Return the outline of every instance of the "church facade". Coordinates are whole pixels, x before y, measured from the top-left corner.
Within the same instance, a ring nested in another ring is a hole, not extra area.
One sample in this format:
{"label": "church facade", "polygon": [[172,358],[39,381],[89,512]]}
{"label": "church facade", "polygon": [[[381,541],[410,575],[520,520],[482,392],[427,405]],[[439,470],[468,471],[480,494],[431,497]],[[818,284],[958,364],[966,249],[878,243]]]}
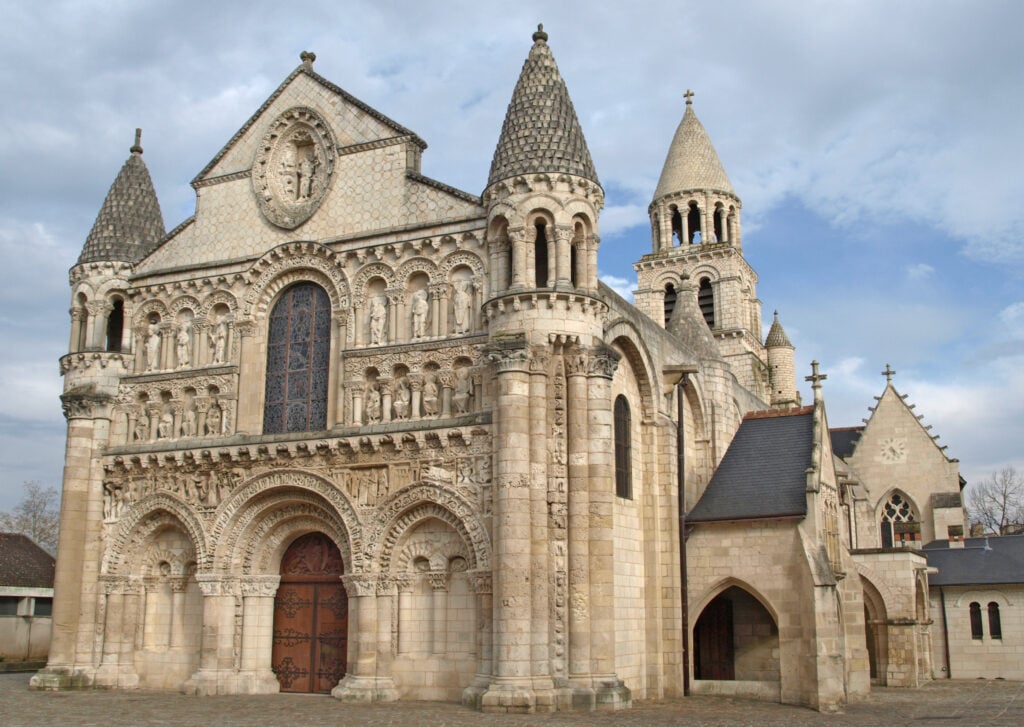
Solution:
{"label": "church facade", "polygon": [[[813,404],[800,407],[792,347],[777,318],[763,341],[756,274],[743,255],[740,201],[688,99],[650,208],[652,247],[637,263],[635,306],[597,281],[603,190],[545,33],[539,28],[511,100],[482,195],[465,193],[421,174],[422,139],[315,73],[310,53],[194,180],[196,213],[167,233],[137,138],[72,271],[70,352],[61,359],[68,430],[52,644],[48,666],[33,678],[34,689],[156,687],[198,693],[329,692],[340,700],[449,699],[492,712],[629,707],[631,701],[701,692],[746,694],[829,710],[881,683],[916,685],[929,674],[927,574],[906,522],[926,522],[926,538],[962,517],[956,476],[897,491],[919,503],[949,489],[943,505],[884,520],[895,490],[873,491],[856,474],[877,466],[885,453],[834,452],[816,368]],[[918,444],[903,431],[882,438],[903,463]]]}

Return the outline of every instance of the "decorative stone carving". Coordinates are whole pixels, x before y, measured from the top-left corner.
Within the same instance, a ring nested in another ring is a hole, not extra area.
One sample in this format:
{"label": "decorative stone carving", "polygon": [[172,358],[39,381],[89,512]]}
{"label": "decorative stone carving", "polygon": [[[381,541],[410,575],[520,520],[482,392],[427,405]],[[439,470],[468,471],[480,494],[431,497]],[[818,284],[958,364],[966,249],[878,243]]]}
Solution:
{"label": "decorative stone carving", "polygon": [[381,396],[379,384],[375,383],[368,384],[366,390],[365,411],[367,423],[376,423],[380,421],[382,412],[381,405]]}
{"label": "decorative stone carving", "polygon": [[412,327],[412,339],[420,339],[426,337],[426,329],[430,306],[428,298],[428,294],[426,290],[418,290],[412,296],[411,305]]}
{"label": "decorative stone carving", "polygon": [[393,398],[394,417],[399,420],[409,419],[411,400],[411,390],[408,377],[402,376],[394,383]]}
{"label": "decorative stone carving", "polygon": [[154,321],[149,324],[145,341],[145,372],[151,372],[160,368],[161,335],[158,323]]}
{"label": "decorative stone carving", "polygon": [[452,398],[457,414],[464,414],[469,412],[470,408],[470,400],[472,396],[472,383],[469,368],[464,366],[455,369],[454,389],[454,393]]}
{"label": "decorative stone carving", "polygon": [[211,363],[216,364],[225,363],[226,359],[228,334],[229,330],[227,319],[222,319],[209,331],[209,338],[211,353]]}
{"label": "decorative stone carving", "polygon": [[423,415],[427,417],[436,417],[439,412],[439,391],[436,377],[431,374],[427,374],[424,378],[422,388],[422,397]]}
{"label": "decorative stone carving", "polygon": [[453,285],[453,334],[463,334],[468,332],[471,324],[472,302],[473,289],[471,280],[457,280]]}
{"label": "decorative stone carving", "polygon": [[336,145],[328,126],[318,113],[309,108],[297,107],[286,111],[273,121],[259,146],[252,168],[252,183],[260,209],[269,222],[279,227],[292,230],[304,223],[318,208],[330,186],[336,158]]}
{"label": "decorative stone carving", "polygon": [[213,402],[207,412],[205,426],[205,434],[209,436],[217,436],[221,434],[223,430],[223,412],[220,406],[217,402]]}
{"label": "decorative stone carving", "polygon": [[372,298],[369,303],[370,327],[370,341],[371,345],[381,345],[387,342],[387,331],[386,333],[388,311],[387,307],[388,301],[386,296],[379,295]]}
{"label": "decorative stone carving", "polygon": [[186,368],[190,365],[191,359],[191,348],[192,344],[190,324],[183,323],[178,326],[178,331],[176,335],[175,346],[176,359],[178,368]]}

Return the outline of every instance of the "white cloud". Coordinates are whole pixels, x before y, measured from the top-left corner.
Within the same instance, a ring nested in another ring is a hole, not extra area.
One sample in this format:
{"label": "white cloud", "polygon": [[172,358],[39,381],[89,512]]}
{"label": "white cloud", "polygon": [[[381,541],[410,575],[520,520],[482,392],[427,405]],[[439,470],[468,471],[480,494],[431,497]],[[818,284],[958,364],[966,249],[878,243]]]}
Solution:
{"label": "white cloud", "polygon": [[1014,303],[1004,308],[999,314],[999,318],[1004,325],[1007,334],[1013,338],[1024,339],[1024,301]]}
{"label": "white cloud", "polygon": [[632,302],[633,298],[633,291],[636,287],[636,281],[623,278],[611,275],[601,274],[599,279],[627,301]]}
{"label": "white cloud", "polygon": [[919,263],[910,266],[907,268],[906,273],[908,278],[913,281],[920,281],[925,280],[932,276],[935,272],[935,268],[925,263]]}

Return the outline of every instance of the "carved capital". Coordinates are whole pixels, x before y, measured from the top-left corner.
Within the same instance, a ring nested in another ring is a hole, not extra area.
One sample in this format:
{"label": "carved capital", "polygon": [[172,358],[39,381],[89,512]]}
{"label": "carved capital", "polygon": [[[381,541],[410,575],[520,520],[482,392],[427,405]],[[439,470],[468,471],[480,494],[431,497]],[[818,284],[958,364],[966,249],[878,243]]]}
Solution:
{"label": "carved capital", "polygon": [[447,591],[449,584],[449,574],[441,572],[430,572],[426,574],[426,578],[432,590],[437,591]]}
{"label": "carved capital", "polygon": [[489,571],[471,571],[467,573],[470,584],[474,592],[478,595],[489,594],[493,593],[492,578],[492,573]]}
{"label": "carved capital", "polygon": [[342,576],[342,581],[350,597],[364,597],[375,596],[377,592],[377,582],[378,578],[377,574],[367,573],[359,574],[347,574]]}
{"label": "carved capital", "polygon": [[526,344],[525,337],[520,335],[501,338],[493,341],[484,349],[484,354],[488,360],[496,366],[498,373],[513,371],[527,371],[529,364],[529,355]]}
{"label": "carved capital", "polygon": [[610,379],[615,375],[614,374],[622,355],[607,345],[602,345],[597,347],[591,352],[589,374]]}
{"label": "carved capital", "polygon": [[236,583],[235,579],[213,574],[196,574],[196,580],[203,597],[224,596],[234,595],[236,590]]}
{"label": "carved capital", "polygon": [[529,363],[530,373],[546,374],[551,355],[548,349],[541,347],[531,347],[530,352]]}
{"label": "carved capital", "polygon": [[113,397],[91,391],[72,390],[61,395],[62,408],[65,417],[69,420],[77,418],[92,418],[108,416],[109,408],[113,401]]}
{"label": "carved capital", "polygon": [[280,582],[280,576],[274,575],[263,575],[259,576],[250,576],[239,579],[239,585],[242,596],[249,597],[260,597],[271,598],[275,596]]}

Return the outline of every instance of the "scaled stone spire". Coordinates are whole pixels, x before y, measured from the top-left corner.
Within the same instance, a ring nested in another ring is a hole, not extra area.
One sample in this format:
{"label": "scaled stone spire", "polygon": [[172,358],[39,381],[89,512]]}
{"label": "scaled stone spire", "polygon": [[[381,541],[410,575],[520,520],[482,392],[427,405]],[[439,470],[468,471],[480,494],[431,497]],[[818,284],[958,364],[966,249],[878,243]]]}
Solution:
{"label": "scaled stone spire", "polygon": [[547,42],[547,35],[540,26],[533,36],[534,44],[526,60],[509,105],[490,169],[488,185],[523,174],[536,173],[567,173],[599,182],[584,136],[566,87]]}
{"label": "scaled stone spire", "polygon": [[766,348],[781,347],[793,347],[779,320],[778,313],[775,310],[773,322],[765,341]]}
{"label": "scaled stone spire", "polygon": [[735,192],[706,131],[693,110],[692,100],[693,92],[687,91],[686,98],[686,110],[671,143],[654,197],[655,202],[667,194],[688,190],[714,190],[735,196]]}
{"label": "scaled stone spire", "polygon": [[120,170],[106,197],[78,260],[78,264],[101,261],[112,261],[137,262],[151,252],[165,235],[166,231],[157,197],[147,168],[142,158],[141,129],[137,129],[134,145],[130,149],[131,154]]}

